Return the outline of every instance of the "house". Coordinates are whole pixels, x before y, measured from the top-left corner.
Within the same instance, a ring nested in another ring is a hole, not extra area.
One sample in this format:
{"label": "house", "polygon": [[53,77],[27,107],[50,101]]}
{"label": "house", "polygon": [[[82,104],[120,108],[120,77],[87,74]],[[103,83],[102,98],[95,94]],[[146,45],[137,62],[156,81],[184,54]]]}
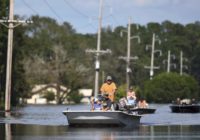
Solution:
{"label": "house", "polygon": [[[48,92],[49,92],[53,93],[56,98],[56,84],[43,84],[41,85],[35,85],[32,90],[32,94],[31,98],[27,99],[27,104],[48,104],[48,103],[52,104],[56,104],[56,99],[55,99],[51,101],[47,101],[47,100],[48,99],[44,98],[44,94]],[[67,88],[61,85],[60,87],[61,91],[61,96],[62,94],[64,93],[62,92],[67,90]]]}
{"label": "house", "polygon": [[[41,85],[35,85],[33,89],[32,90],[32,94],[31,98],[30,98],[26,100],[27,104],[56,104],[56,99],[55,99],[51,101],[49,101],[44,97],[45,93],[49,92],[53,93],[56,98],[56,84],[51,84],[45,85],[47,84],[43,84]],[[79,89],[79,94],[82,94],[84,96],[82,100],[81,99],[81,103],[89,103],[90,101],[90,96],[92,96],[92,89]],[[66,87],[61,85],[60,87],[61,91],[61,95],[65,93],[62,93],[68,89]],[[65,103],[68,103],[66,99]]]}
{"label": "house", "polygon": [[38,93],[33,95],[32,94],[31,98],[30,98],[26,100],[27,104],[47,104],[47,99],[42,97],[41,94]]}
{"label": "house", "polygon": [[82,94],[84,96],[81,101],[81,103],[90,103],[90,98],[92,95],[92,89],[79,89],[79,94]]}

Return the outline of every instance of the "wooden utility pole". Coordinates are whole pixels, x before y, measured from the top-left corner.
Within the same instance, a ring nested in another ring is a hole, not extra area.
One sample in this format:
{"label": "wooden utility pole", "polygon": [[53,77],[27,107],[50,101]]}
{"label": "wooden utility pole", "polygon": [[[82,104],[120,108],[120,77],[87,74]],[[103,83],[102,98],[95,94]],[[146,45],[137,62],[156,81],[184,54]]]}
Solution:
{"label": "wooden utility pole", "polygon": [[[10,111],[11,99],[11,80],[12,74],[11,76],[12,70],[12,61],[13,45],[13,29],[19,25],[23,23],[31,23],[31,21],[25,20],[27,21],[15,20],[14,19],[14,0],[10,0],[9,11],[9,19],[7,20],[0,20],[0,23],[8,28],[8,36],[7,53],[7,57],[6,74],[6,83],[5,100],[5,111]],[[6,24],[7,22],[8,24],[8,25]]]}
{"label": "wooden utility pole", "polygon": [[[151,62],[150,66],[145,66],[146,69],[150,69],[150,78],[151,80],[154,74],[154,69],[159,69],[159,67],[154,66],[154,54],[157,52],[159,52],[161,57],[162,53],[161,50],[155,50],[155,41],[159,41],[160,44],[160,40],[158,39],[156,39],[154,32],[153,34],[152,41],[152,45],[150,46],[151,48]],[[149,47],[148,45],[147,47]]]}
{"label": "wooden utility pole", "polygon": [[124,30],[120,33],[127,32],[127,55],[126,57],[120,56],[119,59],[122,59],[126,61],[126,87],[127,85],[126,90],[128,91],[130,84],[130,75],[131,71],[130,64],[130,60],[137,60],[138,58],[137,56],[133,57],[132,58],[130,54],[131,50],[130,52],[131,43],[131,39],[138,39],[139,44],[140,42],[140,37],[138,36],[131,36],[131,18],[129,18],[128,29],[128,31]]}
{"label": "wooden utility pole", "polygon": [[107,49],[108,50],[101,50],[101,36],[102,20],[102,12],[103,4],[103,0],[100,0],[99,14],[98,21],[99,19],[98,34],[97,45],[97,49],[95,50],[87,49],[86,52],[90,53],[94,53],[95,55],[96,60],[95,61],[95,83],[94,92],[94,96],[97,97],[99,90],[99,75],[100,65],[100,61],[99,56],[102,54],[111,53],[111,51]]}
{"label": "wooden utility pole", "polygon": [[167,73],[170,73],[172,65],[173,66],[175,70],[176,67],[176,64],[172,63],[171,64],[171,59],[174,59],[172,60],[176,59],[175,55],[171,54],[171,52],[172,51],[168,50],[168,55],[167,60],[165,60],[167,59],[163,60],[163,64],[167,63]]}
{"label": "wooden utility pole", "polygon": [[181,50],[180,55],[180,75],[184,74],[183,73],[183,54]]}
{"label": "wooden utility pole", "polygon": [[171,70],[172,65],[175,69],[176,68],[176,64],[172,63],[171,62],[171,58],[174,60],[176,58],[174,54],[173,53],[172,55],[170,50],[168,51],[168,55],[167,68],[167,72],[168,74]]}
{"label": "wooden utility pole", "polygon": [[167,69],[167,73],[171,72],[170,71],[171,59],[171,51],[169,49],[168,54],[168,58]]}
{"label": "wooden utility pole", "polygon": [[183,57],[183,53],[184,52],[180,51],[180,75],[183,75],[183,69],[188,69],[188,66],[187,65],[183,65],[183,62],[186,61],[187,63],[188,59]]}

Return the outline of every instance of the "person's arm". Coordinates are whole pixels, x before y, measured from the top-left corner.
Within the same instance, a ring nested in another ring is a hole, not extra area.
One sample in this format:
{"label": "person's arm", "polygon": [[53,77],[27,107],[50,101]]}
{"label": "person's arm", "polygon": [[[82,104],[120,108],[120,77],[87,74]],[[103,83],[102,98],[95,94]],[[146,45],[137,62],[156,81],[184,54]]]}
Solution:
{"label": "person's arm", "polygon": [[104,84],[103,84],[100,89],[100,93],[103,94],[105,92],[104,89]]}
{"label": "person's arm", "polygon": [[141,108],[141,101],[139,101],[138,104],[138,108]]}
{"label": "person's arm", "polygon": [[117,88],[115,83],[113,83],[113,95],[117,94],[116,93]]}
{"label": "person's arm", "polygon": [[92,95],[90,100],[91,108],[92,112],[94,109],[94,97]]}

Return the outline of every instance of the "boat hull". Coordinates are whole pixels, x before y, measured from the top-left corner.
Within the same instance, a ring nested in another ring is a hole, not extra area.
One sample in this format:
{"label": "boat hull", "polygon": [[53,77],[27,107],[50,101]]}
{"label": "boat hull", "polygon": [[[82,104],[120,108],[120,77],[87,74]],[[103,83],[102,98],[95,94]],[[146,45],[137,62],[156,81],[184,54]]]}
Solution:
{"label": "boat hull", "polygon": [[138,108],[134,109],[131,109],[131,111],[136,112],[141,115],[144,114],[151,114],[155,113],[156,109],[150,108]]}
{"label": "boat hull", "polygon": [[172,112],[177,113],[199,113],[200,111],[200,105],[171,105],[170,107]]}
{"label": "boat hull", "polygon": [[141,116],[139,115],[128,114],[128,113],[120,111],[63,111],[63,113],[67,118],[69,126],[108,126],[106,125],[113,126],[129,126],[134,127],[139,125]]}

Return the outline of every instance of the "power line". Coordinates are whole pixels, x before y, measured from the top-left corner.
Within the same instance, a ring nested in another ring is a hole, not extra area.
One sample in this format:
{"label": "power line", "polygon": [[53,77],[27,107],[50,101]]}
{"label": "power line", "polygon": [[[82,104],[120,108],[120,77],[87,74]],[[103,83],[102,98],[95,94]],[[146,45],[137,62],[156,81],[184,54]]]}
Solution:
{"label": "power line", "polygon": [[93,24],[89,23],[80,27],[75,28],[77,29],[81,29],[88,28],[89,27],[94,29],[95,31],[96,29],[96,28]]}
{"label": "power line", "polygon": [[86,18],[91,18],[89,16],[83,13],[77,9],[66,0],[64,0],[65,4],[73,10],[79,14]]}
{"label": "power line", "polygon": [[57,13],[53,8],[47,1],[48,0],[44,0],[44,1],[52,12],[53,13],[55,14],[57,18],[61,20],[63,22],[64,21]]}
{"label": "power line", "polygon": [[26,6],[27,7],[37,15],[39,15],[37,11],[30,6],[25,0],[22,0],[22,1]]}
{"label": "power line", "polygon": [[[82,12],[76,8],[69,2],[67,0],[63,0],[68,7],[69,7],[77,13],[85,18],[87,18],[92,19],[90,17]],[[90,27],[96,30],[96,26],[95,28],[94,25],[90,23],[87,24],[81,27],[78,27],[78,29]]]}
{"label": "power line", "polygon": [[120,24],[116,18],[112,13],[111,16],[113,20],[116,24],[120,25]]}
{"label": "power line", "polygon": [[[107,16],[104,18],[108,18],[111,17],[114,22],[119,25],[119,22],[118,21],[113,14],[113,10],[109,12],[111,13]],[[109,4],[106,0],[105,2],[112,10],[113,8],[114,7],[110,6],[112,4]]]}

